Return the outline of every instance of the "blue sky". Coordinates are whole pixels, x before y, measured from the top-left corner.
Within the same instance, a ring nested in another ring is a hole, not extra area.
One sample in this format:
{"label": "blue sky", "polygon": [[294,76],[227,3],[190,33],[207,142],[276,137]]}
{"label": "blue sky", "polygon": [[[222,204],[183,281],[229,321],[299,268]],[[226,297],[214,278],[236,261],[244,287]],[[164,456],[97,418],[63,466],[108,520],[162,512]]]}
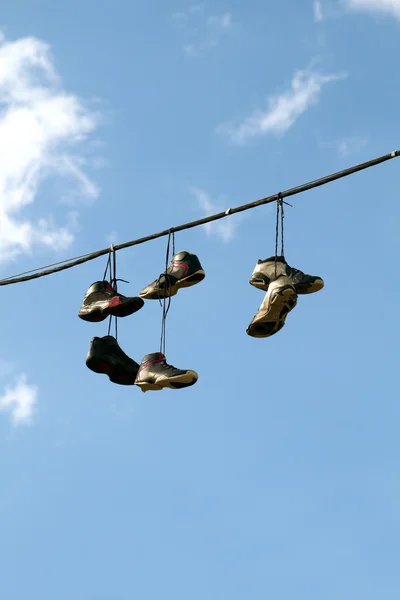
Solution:
{"label": "blue sky", "polygon": [[[270,339],[252,339],[244,333],[264,295],[247,284],[256,261],[274,253],[274,206],[263,207],[219,223],[177,234],[176,247],[197,253],[208,276],[200,285],[180,292],[173,300],[167,323],[167,359],[171,364],[199,372],[199,383],[186,390],[144,394],[137,388],[121,388],[86,369],[85,358],[91,337],[107,334],[107,324],[87,324],[76,317],[86,289],[104,274],[103,259],[40,280],[1,288],[4,344],[0,357],[0,519],[0,597],[12,600],[149,600],[336,599],[398,600],[400,548],[398,337],[399,164],[393,161],[293,198],[293,208],[286,207],[285,248],[289,264],[325,279],[325,289],[309,297],[300,297],[283,330]],[[266,3],[257,0],[197,4],[72,1],[56,6],[48,0],[5,0],[2,5],[0,60],[0,266],[3,277],[140,236],[283,190],[398,148],[400,1],[357,0]],[[166,242],[165,238],[117,254],[121,293],[134,295],[163,271]],[[136,361],[159,348],[161,309],[149,300],[141,311],[119,323],[119,344]]]}

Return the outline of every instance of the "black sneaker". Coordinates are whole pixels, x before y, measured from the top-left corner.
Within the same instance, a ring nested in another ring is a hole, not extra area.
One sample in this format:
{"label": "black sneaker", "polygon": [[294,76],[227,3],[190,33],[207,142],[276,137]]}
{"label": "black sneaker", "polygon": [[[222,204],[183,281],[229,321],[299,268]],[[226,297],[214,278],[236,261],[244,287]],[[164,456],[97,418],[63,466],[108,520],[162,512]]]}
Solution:
{"label": "black sneaker", "polygon": [[115,291],[111,285],[106,281],[99,281],[92,284],[86,293],[81,307],[78,314],[81,319],[91,322],[99,322],[105,320],[108,316],[123,317],[130,315],[142,308],[145,302],[139,297],[127,297]]}
{"label": "black sneaker", "polygon": [[143,392],[150,390],[162,390],[163,388],[178,389],[185,388],[194,385],[198,379],[198,374],[192,370],[184,370],[178,369],[166,363],[166,357],[161,353],[152,353],[143,357],[136,379],[135,384],[140,387]]}
{"label": "black sneaker", "polygon": [[317,276],[308,275],[297,269],[290,267],[283,256],[277,256],[275,269],[275,256],[264,260],[258,260],[251,277],[249,283],[260,290],[268,291],[268,285],[278,277],[282,275],[288,276],[291,280],[295,288],[297,294],[307,294],[314,293],[321,290],[324,286],[324,282],[322,278]]}
{"label": "black sneaker", "polygon": [[107,374],[111,382],[122,385],[134,385],[139,368],[138,364],[124,353],[120,347],[116,339],[112,336],[105,336],[101,338],[95,337],[91,340],[88,353],[86,359],[86,364],[89,369],[96,373]]}
{"label": "black sneaker", "polygon": [[165,275],[164,273],[157,279],[143,289],[139,294],[143,298],[156,300],[161,298],[175,296],[179,289],[192,286],[202,281],[205,277],[205,273],[197,256],[186,251],[182,251],[173,255],[171,263]]}

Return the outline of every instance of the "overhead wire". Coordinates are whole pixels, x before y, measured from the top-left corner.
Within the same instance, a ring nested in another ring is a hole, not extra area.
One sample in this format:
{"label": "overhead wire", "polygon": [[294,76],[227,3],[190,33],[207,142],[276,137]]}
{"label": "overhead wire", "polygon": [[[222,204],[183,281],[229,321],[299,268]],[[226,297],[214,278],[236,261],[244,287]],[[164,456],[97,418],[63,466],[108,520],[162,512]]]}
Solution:
{"label": "overhead wire", "polygon": [[[255,201],[239,206],[193,221],[157,232],[144,237],[113,246],[114,252],[151,241],[181,231],[204,225],[229,216],[235,214],[293,196],[326,184],[355,173],[380,164],[396,157],[400,156],[400,149],[390,153],[318,179],[306,183]],[[80,265],[110,253],[110,247],[45,266],[0,280],[0,286],[4,286],[36,279]]]}

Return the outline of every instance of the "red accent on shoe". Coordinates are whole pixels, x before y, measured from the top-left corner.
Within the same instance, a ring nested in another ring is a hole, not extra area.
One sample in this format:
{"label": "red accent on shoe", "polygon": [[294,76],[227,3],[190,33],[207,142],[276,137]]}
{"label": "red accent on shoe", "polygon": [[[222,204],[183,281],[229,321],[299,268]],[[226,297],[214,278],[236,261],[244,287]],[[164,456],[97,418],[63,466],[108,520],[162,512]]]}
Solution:
{"label": "red accent on shoe", "polygon": [[99,367],[103,373],[108,375],[109,374],[111,370],[111,366],[105,361],[100,361],[98,365]]}
{"label": "red accent on shoe", "polygon": [[159,363],[157,362],[161,362],[166,359],[164,357],[160,352],[158,358],[148,362],[142,365],[142,367],[146,367],[152,364]]}
{"label": "red accent on shoe", "polygon": [[121,305],[121,298],[118,294],[117,296],[115,296],[110,300],[108,304],[108,308],[114,308]]}
{"label": "red accent on shoe", "polygon": [[190,266],[185,263],[171,262],[171,266],[175,266],[180,267],[184,269],[184,277],[186,277]]}
{"label": "red accent on shoe", "polygon": [[143,369],[148,366],[153,364],[161,362],[165,360],[165,358],[162,353],[158,353],[158,359],[155,359],[147,362],[141,365],[138,372],[137,377],[136,376],[137,381],[140,381],[140,374]]}

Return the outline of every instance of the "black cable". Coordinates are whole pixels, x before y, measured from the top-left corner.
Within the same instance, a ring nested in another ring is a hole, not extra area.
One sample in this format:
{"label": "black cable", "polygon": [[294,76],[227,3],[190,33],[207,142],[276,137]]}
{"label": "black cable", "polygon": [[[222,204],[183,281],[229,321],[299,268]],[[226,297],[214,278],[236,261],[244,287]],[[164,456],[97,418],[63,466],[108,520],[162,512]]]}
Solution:
{"label": "black cable", "polygon": [[[114,246],[114,250],[116,251],[137,245],[184,230],[199,226],[260,206],[307,191],[371,167],[380,164],[393,158],[400,156],[400,149],[390,153],[321,178],[309,182],[277,194],[206,217],[171,228],[134,240],[118,245]],[[86,254],[76,259],[68,259],[61,262],[66,264],[54,263],[59,265],[52,268],[41,267],[34,270],[39,272],[18,276],[16,275],[0,280],[0,286],[3,286],[28,281],[39,278],[77,266],[105,255],[109,252],[109,247],[101,250]]]}

